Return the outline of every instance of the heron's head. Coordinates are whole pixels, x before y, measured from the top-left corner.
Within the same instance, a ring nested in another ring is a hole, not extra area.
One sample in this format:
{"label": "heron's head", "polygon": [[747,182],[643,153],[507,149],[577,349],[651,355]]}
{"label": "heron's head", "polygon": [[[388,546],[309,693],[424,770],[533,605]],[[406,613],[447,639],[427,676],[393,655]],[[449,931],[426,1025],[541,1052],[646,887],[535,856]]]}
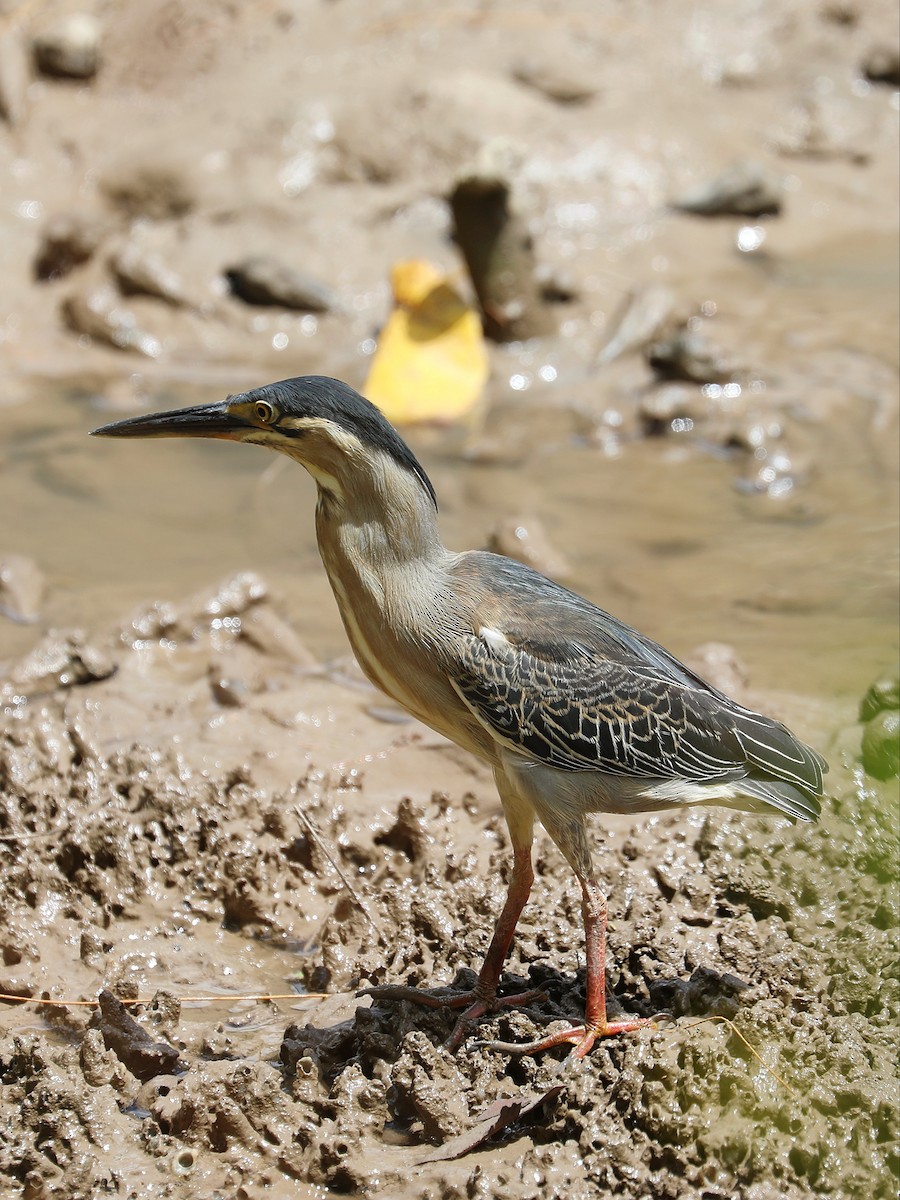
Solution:
{"label": "heron's head", "polygon": [[274,383],[209,404],[126,419],[94,429],[94,435],[114,437],[205,437],[252,443],[280,451],[306,467],[323,492],[339,500],[358,483],[400,471],[415,478],[436,506],[433,488],[425,472],[409,447],[376,407],[343,382],[328,377],[303,376]]}

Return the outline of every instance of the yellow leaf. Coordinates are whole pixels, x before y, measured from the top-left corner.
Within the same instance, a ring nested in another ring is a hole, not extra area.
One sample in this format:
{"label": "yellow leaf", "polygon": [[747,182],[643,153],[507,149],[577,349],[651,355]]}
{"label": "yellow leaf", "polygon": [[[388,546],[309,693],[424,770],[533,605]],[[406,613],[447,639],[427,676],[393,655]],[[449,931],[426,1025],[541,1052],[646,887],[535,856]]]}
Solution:
{"label": "yellow leaf", "polygon": [[391,422],[400,424],[424,421],[452,421],[467,415],[479,401],[490,369],[479,314],[467,305],[448,277],[424,259],[396,263],[391,273],[395,305],[381,335],[363,391]]}

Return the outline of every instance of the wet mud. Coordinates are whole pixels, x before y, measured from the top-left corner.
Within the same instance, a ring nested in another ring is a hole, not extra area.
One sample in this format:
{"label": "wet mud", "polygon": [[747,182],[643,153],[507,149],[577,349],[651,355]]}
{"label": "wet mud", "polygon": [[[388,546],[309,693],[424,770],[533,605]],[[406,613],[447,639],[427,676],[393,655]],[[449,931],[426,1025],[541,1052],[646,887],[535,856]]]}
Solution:
{"label": "wet mud", "polygon": [[[296,1194],[315,1184],[337,1193],[394,1196],[546,1195],[888,1196],[898,1163],[893,1091],[898,1007],[893,978],[896,920],[889,893],[897,852],[890,791],[831,753],[836,766],[822,823],[801,835],[775,819],[679,814],[597,827],[596,846],[610,900],[611,1011],[670,1015],[660,1028],[604,1042],[578,1069],[560,1063],[562,1052],[524,1060],[484,1048],[478,1040],[526,1041],[583,1012],[580,906],[570,873],[545,835],[537,841],[535,893],[520,925],[505,985],[541,987],[547,1000],[487,1020],[455,1057],[441,1047],[455,1014],[354,997],[366,984],[468,982],[486,948],[509,863],[503,822],[488,773],[430,732],[387,711],[349,663],[291,663],[276,635],[284,626],[261,581],[243,578],[168,614],[165,639],[132,638],[139,620],[94,656],[113,655],[114,673],[50,687],[24,663],[5,692],[3,755],[3,993],[52,998],[100,994],[100,1010],[32,1006],[5,1010],[2,1166],[9,1184],[29,1195],[130,1195]],[[465,1142],[485,1109],[524,1097],[547,1098],[484,1144]],[[227,995],[285,992],[293,979],[297,999],[234,1002]],[[802,700],[769,701],[801,721]],[[444,1161],[440,1152],[462,1136],[463,1154]],[[862,736],[857,725],[842,734],[844,751]],[[191,1006],[190,995],[222,997]]]}
{"label": "wet mud", "polygon": [[[410,6],[176,3],[97,5],[95,20],[56,5],[0,4],[0,266],[0,512],[0,993],[0,1194],[18,1198],[367,1196],[407,1200],[888,1198],[900,1179],[898,1098],[897,527],[898,512],[896,14],[889,4],[719,5],[613,13],[498,5],[424,15]],[[465,427],[404,430],[437,486],[446,543],[519,555],[663,642],[728,693],[785,721],[831,762],[821,822],[813,828],[715,811],[594,820],[594,852],[610,902],[609,1009],[658,1019],[659,1028],[604,1041],[577,1067],[559,1051],[524,1059],[482,1044],[527,1041],[584,1013],[583,935],[577,885],[549,838],[537,832],[535,888],[517,931],[503,986],[540,988],[547,998],[488,1018],[454,1056],[442,1047],[456,1014],[356,995],[374,984],[467,985],[486,951],[509,871],[508,835],[489,771],[372,691],[350,657],[311,533],[315,489],[297,468],[242,446],[98,444],[86,433],[112,415],[203,401],[271,379],[313,371],[361,382],[388,306],[391,263],[417,255],[461,273],[450,199],[485,151],[508,172],[498,182],[521,280],[474,280],[500,318],[483,409]]]}

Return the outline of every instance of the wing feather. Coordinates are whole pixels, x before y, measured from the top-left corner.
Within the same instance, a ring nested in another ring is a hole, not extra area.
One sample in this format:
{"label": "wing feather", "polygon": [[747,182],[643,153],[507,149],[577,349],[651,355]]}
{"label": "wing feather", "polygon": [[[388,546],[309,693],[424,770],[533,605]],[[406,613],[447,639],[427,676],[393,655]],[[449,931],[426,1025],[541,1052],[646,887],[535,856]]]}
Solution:
{"label": "wing feather", "polygon": [[566,772],[595,771],[646,778],[707,782],[746,779],[783,781],[814,797],[821,794],[825,760],[794,737],[782,724],[746,709],[716,690],[659,646],[580,597],[519,565],[492,555],[467,554],[464,569],[470,588],[480,579],[490,577],[491,636],[460,635],[448,670],[452,683],[478,721],[512,749]]}

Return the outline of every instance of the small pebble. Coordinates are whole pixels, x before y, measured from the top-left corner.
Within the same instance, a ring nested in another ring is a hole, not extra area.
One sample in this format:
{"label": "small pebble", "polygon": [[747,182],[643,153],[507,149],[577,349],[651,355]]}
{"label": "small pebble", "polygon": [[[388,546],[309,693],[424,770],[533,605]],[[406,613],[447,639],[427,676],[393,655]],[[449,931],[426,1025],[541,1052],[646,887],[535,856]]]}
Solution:
{"label": "small pebble", "polygon": [[259,255],[247,259],[227,269],[225,275],[233,294],[249,305],[279,307],[299,311],[326,312],[335,306],[334,294],[320,282],[303,272],[286,265],[273,256]]}
{"label": "small pebble", "polygon": [[706,216],[733,215],[755,217],[780,214],[783,202],[783,189],[781,179],[755,161],[745,160],[730,166],[714,179],[686,191],[671,201],[671,207],[683,212]]}
{"label": "small pebble", "polygon": [[612,335],[602,350],[598,362],[606,364],[630,352],[643,349],[650,341],[658,337],[672,317],[675,307],[675,297],[669,288],[661,285],[650,285],[629,297]]}
{"label": "small pebble", "polygon": [[186,302],[183,284],[178,274],[154,254],[145,251],[130,241],[116,253],[111,264],[117,283],[124,294],[145,295],[160,299],[173,306],[181,306]]}
{"label": "small pebble", "polygon": [[38,620],[44,591],[44,580],[43,575],[36,563],[32,559],[19,555],[6,555],[0,562],[0,615],[19,623],[33,623]]}
{"label": "small pebble", "polygon": [[573,105],[584,104],[595,96],[598,89],[593,76],[573,68],[570,59],[563,62],[554,57],[531,58],[518,62],[513,68],[512,74],[514,79],[542,94],[548,99],[562,105]]}
{"label": "small pebble", "polygon": [[900,87],[900,51],[896,44],[889,44],[885,43],[871,48],[863,60],[862,69],[865,78],[872,82],[884,84],[895,88]]}
{"label": "small pebble", "polygon": [[789,110],[784,127],[774,133],[773,143],[782,154],[813,159],[844,159],[859,164],[869,161],[873,147],[873,118],[871,106],[847,88],[839,88],[832,92],[820,93],[812,89]]}
{"label": "small pebble", "polygon": [[99,67],[101,34],[100,25],[94,17],[83,13],[76,13],[63,18],[35,36],[32,44],[35,63],[39,71],[48,76],[78,79],[88,79],[95,75]]}
{"label": "small pebble", "polygon": [[122,304],[121,297],[111,286],[95,286],[71,294],[62,303],[64,319],[71,330],[118,349],[135,351],[151,358],[158,358],[162,351],[162,346],[157,338],[138,327],[134,314]]}
{"label": "small pebble", "polygon": [[647,362],[659,379],[678,380],[702,384],[728,381],[732,373],[720,354],[703,335],[681,326],[670,335],[650,344],[646,352]]}
{"label": "small pebble", "polygon": [[646,391],[640,399],[638,411],[647,434],[661,434],[673,429],[673,421],[680,420],[692,422],[703,415],[704,403],[700,390],[683,384],[670,384]]}
{"label": "small pebble", "polygon": [[42,281],[52,281],[63,277],[75,268],[91,258],[101,243],[107,231],[107,223],[99,217],[77,212],[58,214],[50,219],[44,228],[34,262],[35,277]]}

